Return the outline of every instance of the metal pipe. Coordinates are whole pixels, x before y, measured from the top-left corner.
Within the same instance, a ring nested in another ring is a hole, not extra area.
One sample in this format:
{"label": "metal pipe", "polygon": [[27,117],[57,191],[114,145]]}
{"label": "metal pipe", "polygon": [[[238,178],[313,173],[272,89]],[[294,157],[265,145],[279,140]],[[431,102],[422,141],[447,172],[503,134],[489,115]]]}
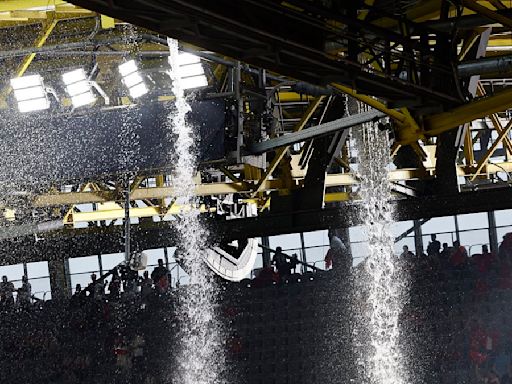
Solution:
{"label": "metal pipe", "polygon": [[287,134],[274,139],[256,143],[250,146],[249,151],[253,154],[261,153],[281,147],[332,133],[342,129],[346,129],[360,124],[384,117],[385,113],[375,110],[370,110],[370,111],[342,118],[300,131]]}
{"label": "metal pipe", "polygon": [[508,56],[492,57],[488,58],[469,61],[464,62],[458,65],[458,72],[460,77],[468,77],[473,75],[496,74],[508,74],[512,73],[512,55],[506,55]]}

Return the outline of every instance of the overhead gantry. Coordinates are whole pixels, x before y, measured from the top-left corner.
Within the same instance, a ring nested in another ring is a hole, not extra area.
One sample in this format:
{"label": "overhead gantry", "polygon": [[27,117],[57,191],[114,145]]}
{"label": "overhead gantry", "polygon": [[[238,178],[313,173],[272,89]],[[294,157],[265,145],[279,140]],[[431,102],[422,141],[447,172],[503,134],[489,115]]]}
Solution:
{"label": "overhead gantry", "polygon": [[[4,84],[2,95],[5,121],[14,113],[8,78],[40,72],[60,96],[51,109],[56,127],[64,127],[57,120],[76,121],[97,114],[129,113],[137,108],[171,108],[173,100],[166,70],[167,49],[164,34],[181,40],[183,49],[202,57],[210,86],[196,92],[197,103],[218,103],[222,111],[222,135],[208,138],[222,146],[220,152],[205,148],[196,181],[200,207],[222,240],[357,224],[353,210],[358,205],[357,177],[352,170],[355,158],[349,129],[365,121],[388,117],[381,127],[389,131],[394,143],[390,151],[396,168],[389,175],[403,219],[491,209],[506,208],[510,199],[512,87],[509,77],[512,72],[512,11],[505,1],[405,1],[396,9],[390,1],[353,2],[275,1],[130,1],[74,0],[74,4],[8,1],[1,5],[0,24],[2,38],[20,35],[8,50],[0,51]],[[45,231],[47,236],[77,236],[81,233],[115,233],[123,216],[121,179],[127,177],[121,168],[102,168],[92,147],[61,138],[48,141],[47,173],[36,173],[31,165],[21,174],[13,163],[3,177],[14,182],[2,191],[4,216],[3,239],[11,239]],[[132,216],[142,232],[165,228],[185,209],[174,200],[171,162],[163,157],[173,143],[162,137],[155,141],[141,135],[137,144],[152,161],[138,163],[129,170]],[[111,99],[108,106],[101,99],[89,110],[74,110],[58,83],[63,71],[81,66],[85,68]],[[117,66],[129,57],[137,59],[152,88],[150,94],[142,100],[133,100],[121,89]],[[97,130],[88,130],[88,143],[119,134],[107,120],[97,119]],[[73,154],[84,160],[78,173],[57,167]],[[367,114],[354,112],[354,99],[369,106]],[[56,224],[43,229],[29,225],[35,219]],[[113,159],[123,150],[113,146],[103,151]],[[258,217],[247,217],[246,206],[257,207]],[[273,218],[281,218],[281,228],[271,225]],[[37,143],[37,136],[28,138],[27,143]],[[17,118],[19,133],[25,124]]]}

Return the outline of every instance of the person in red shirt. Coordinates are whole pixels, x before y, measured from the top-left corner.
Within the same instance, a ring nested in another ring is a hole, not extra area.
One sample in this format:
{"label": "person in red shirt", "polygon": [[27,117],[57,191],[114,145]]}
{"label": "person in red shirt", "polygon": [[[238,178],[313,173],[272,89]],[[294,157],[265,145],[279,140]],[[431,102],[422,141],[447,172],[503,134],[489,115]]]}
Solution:
{"label": "person in red shirt", "polygon": [[461,246],[459,241],[455,241],[453,244],[453,248],[452,253],[450,258],[450,262],[453,267],[461,267],[465,265],[467,261],[468,255],[466,250],[464,246]]}

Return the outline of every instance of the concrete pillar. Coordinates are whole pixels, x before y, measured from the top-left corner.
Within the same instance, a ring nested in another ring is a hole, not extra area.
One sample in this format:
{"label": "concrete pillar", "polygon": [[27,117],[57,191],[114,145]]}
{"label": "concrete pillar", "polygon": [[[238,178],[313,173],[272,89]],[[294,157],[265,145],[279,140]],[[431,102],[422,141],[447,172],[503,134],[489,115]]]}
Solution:
{"label": "concrete pillar", "polygon": [[66,299],[70,297],[71,293],[71,282],[70,277],[68,272],[69,270],[68,260],[63,258],[61,259],[53,259],[48,261],[48,265],[50,280],[52,299],[58,301]]}

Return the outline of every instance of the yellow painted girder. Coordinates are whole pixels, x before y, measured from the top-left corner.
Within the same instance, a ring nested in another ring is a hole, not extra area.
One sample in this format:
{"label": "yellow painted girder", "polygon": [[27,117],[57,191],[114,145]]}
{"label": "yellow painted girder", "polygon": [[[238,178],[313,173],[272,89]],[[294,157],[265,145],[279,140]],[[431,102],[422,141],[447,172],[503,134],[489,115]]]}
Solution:
{"label": "yellow painted girder", "polygon": [[[63,224],[70,224],[82,222],[87,222],[111,220],[123,219],[125,214],[124,208],[116,204],[119,208],[105,209],[87,212],[74,212],[66,216]],[[146,217],[163,216],[161,212],[165,212],[165,217],[173,215],[178,215],[191,209],[191,206],[183,206],[175,204],[168,208],[156,206],[148,207],[137,207],[129,209],[130,218],[139,218]],[[214,208],[208,209],[203,205],[199,209],[200,213],[213,212],[217,211]]]}
{"label": "yellow painted girder", "polygon": [[506,110],[512,107],[512,88],[509,88],[490,96],[480,98],[469,103],[446,112],[435,115],[425,117],[424,124],[425,129],[423,133],[427,136],[436,136],[443,132],[453,129],[461,125],[492,114]]}
{"label": "yellow painted girder", "polygon": [[73,5],[61,0],[2,0],[0,3],[0,12],[6,11],[10,11],[23,10],[34,8],[39,8],[51,6],[55,6],[65,4],[74,7]]}
{"label": "yellow painted girder", "polygon": [[305,95],[294,92],[287,92],[283,91],[278,93],[279,100],[278,101],[283,103],[288,102],[295,102],[304,101],[306,102],[311,100],[314,98],[311,96]]}

